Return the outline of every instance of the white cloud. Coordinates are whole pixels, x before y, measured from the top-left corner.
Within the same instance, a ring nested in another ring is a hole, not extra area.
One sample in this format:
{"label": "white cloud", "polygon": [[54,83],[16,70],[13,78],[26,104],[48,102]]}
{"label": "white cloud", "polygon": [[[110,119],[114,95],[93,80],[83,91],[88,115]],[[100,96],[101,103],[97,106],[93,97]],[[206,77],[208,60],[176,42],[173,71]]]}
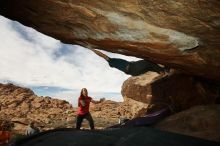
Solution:
{"label": "white cloud", "polygon": [[[31,28],[26,27],[16,22],[13,22],[5,18],[0,16],[0,70],[0,80],[5,81],[11,81],[24,86],[44,86],[65,88],[72,89],[80,89],[84,87],[88,88],[89,91],[102,93],[109,92],[120,92],[123,81],[129,77],[120,71],[109,67],[107,62],[102,59],[89,50],[79,46],[69,45],[64,45],[59,41],[40,33]],[[129,57],[105,52],[112,57],[119,57],[131,60],[136,60],[138,59]]]}

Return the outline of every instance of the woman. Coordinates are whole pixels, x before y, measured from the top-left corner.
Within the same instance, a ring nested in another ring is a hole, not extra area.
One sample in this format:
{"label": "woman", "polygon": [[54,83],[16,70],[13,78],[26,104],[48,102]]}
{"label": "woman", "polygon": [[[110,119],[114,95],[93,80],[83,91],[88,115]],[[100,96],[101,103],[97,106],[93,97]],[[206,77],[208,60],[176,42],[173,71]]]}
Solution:
{"label": "woman", "polygon": [[115,58],[111,58],[99,51],[94,49],[92,49],[88,48],[96,54],[104,59],[108,62],[110,67],[113,67],[119,70],[124,72],[125,73],[133,76],[137,76],[145,73],[149,71],[158,72],[156,73],[165,75],[165,72],[169,72],[169,69],[164,67],[162,67],[155,63],[145,59],[145,60],[132,61],[130,62],[123,59]]}
{"label": "woman", "polygon": [[86,88],[83,88],[81,91],[80,96],[78,100],[78,107],[77,114],[76,125],[76,129],[78,129],[78,131],[81,127],[82,122],[84,118],[89,121],[91,131],[92,130],[94,129],[94,122],[92,117],[89,111],[90,102],[95,103],[99,103],[98,101],[94,101],[91,97],[88,96],[88,92]]}

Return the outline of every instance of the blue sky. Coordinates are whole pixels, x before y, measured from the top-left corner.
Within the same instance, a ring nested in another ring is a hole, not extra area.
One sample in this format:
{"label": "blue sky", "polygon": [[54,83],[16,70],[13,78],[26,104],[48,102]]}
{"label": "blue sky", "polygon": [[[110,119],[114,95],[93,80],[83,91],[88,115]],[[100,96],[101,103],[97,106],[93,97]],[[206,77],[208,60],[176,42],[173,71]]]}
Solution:
{"label": "blue sky", "polygon": [[[85,87],[89,90],[89,95],[96,99],[104,97],[108,99],[119,101],[123,100],[120,93],[122,84],[129,76],[113,68],[109,67],[107,62],[89,50],[80,46],[64,44],[57,40],[40,33],[33,29],[22,25],[18,22],[12,21],[0,16],[0,66],[1,70],[0,75],[0,83],[6,83],[10,82],[17,85],[31,88],[37,95],[44,96],[49,96],[66,100],[76,106],[76,100],[79,95],[80,89]],[[123,58],[130,61],[137,60],[139,58],[125,56],[102,51],[111,57]]]}

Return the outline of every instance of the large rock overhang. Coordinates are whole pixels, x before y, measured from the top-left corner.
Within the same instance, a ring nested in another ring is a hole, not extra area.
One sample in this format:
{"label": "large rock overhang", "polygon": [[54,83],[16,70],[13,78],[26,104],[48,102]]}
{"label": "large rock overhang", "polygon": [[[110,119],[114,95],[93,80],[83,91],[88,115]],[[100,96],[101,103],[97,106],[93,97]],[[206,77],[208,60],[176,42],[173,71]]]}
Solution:
{"label": "large rock overhang", "polygon": [[214,0],[191,1],[187,0],[171,0],[167,1],[159,0],[158,1],[152,0],[116,0],[98,0],[46,0],[0,0],[0,14],[10,19],[18,21],[23,24],[31,27],[43,33],[69,44],[78,44],[87,47],[93,47],[112,52],[129,55],[151,60],[157,63],[163,64],[183,71],[187,73],[203,77],[220,83],[220,0]]}

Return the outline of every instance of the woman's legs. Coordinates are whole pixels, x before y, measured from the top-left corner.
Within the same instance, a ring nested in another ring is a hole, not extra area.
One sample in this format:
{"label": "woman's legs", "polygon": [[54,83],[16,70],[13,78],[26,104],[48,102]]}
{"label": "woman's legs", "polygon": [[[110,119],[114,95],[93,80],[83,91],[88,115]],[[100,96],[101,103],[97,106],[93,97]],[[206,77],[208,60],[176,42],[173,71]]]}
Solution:
{"label": "woman's legs", "polygon": [[84,118],[88,120],[90,125],[90,129],[93,130],[94,128],[94,122],[92,117],[90,113],[88,113],[84,116],[86,117]]}
{"label": "woman's legs", "polygon": [[88,113],[84,115],[77,115],[76,124],[76,128],[78,131],[81,127],[82,122],[84,118],[89,121],[90,126],[90,130],[91,128],[93,131],[94,127],[94,122],[92,117],[90,113]]}
{"label": "woman's legs", "polygon": [[107,61],[109,60],[109,57],[103,53],[97,50],[93,49],[90,49],[89,47],[89,49],[99,56],[101,57]]}
{"label": "woman's legs", "polygon": [[84,115],[77,115],[76,122],[76,129],[79,130],[80,130],[82,122],[84,118]]}

